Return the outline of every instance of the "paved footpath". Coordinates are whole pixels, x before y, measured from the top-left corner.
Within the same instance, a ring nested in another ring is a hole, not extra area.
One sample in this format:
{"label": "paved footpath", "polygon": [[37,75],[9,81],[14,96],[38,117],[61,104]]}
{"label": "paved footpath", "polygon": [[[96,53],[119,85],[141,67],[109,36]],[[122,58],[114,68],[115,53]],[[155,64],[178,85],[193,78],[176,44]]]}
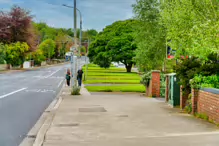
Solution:
{"label": "paved footpath", "polygon": [[[180,113],[179,110],[170,108],[162,99],[156,99],[143,97],[138,94],[101,94],[97,93],[92,95],[84,94],[81,96],[69,96],[69,89],[65,88],[62,94],[62,102],[56,111],[52,122],[45,136],[43,146],[219,146],[219,129],[214,125],[204,121],[195,118],[186,114]],[[88,93],[85,90],[83,89],[83,93]]]}

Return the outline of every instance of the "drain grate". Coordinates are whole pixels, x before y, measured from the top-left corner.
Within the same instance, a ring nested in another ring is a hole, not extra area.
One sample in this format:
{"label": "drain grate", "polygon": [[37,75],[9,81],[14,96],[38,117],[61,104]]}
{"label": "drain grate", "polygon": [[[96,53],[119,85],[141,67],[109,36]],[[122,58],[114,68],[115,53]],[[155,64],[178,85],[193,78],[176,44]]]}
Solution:
{"label": "drain grate", "polygon": [[79,108],[79,112],[107,112],[105,108],[103,107],[91,107],[87,108]]}
{"label": "drain grate", "polygon": [[58,124],[57,127],[76,127],[80,125],[79,123],[69,123],[65,124]]}

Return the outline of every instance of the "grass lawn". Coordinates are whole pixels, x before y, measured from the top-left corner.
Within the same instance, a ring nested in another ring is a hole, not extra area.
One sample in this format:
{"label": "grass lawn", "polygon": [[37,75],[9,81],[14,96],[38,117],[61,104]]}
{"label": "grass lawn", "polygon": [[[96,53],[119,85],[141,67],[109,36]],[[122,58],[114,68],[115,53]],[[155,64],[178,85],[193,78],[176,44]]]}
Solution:
{"label": "grass lawn", "polygon": [[88,86],[86,87],[88,91],[93,92],[138,92],[143,93],[145,92],[145,88],[144,86],[139,84],[140,85],[127,85],[121,86],[123,85],[117,86]]}
{"label": "grass lawn", "polygon": [[[145,92],[145,88],[144,86],[140,84],[140,76],[136,73],[135,72],[131,73],[127,73],[125,68],[110,67],[109,69],[104,69],[92,64],[88,66],[88,72],[86,80],[84,82],[85,85],[88,90],[88,91],[93,92]],[[115,84],[111,86],[110,85],[104,86],[96,85],[98,86],[86,86],[86,84]],[[124,85],[115,85],[117,84],[126,84]],[[86,75],[85,69],[84,67],[83,69]]]}
{"label": "grass lawn", "polygon": [[101,83],[116,84],[138,84],[141,82],[138,80],[119,80],[121,79],[113,80],[109,80],[111,79],[103,80],[105,79],[101,80],[93,80],[89,79],[83,82],[86,84],[88,84]]}

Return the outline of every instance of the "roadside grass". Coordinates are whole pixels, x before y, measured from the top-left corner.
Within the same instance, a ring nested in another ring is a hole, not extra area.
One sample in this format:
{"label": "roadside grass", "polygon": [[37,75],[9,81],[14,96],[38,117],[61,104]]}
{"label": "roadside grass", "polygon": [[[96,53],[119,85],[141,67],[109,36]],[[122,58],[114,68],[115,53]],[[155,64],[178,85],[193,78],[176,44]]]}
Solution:
{"label": "roadside grass", "polygon": [[[93,64],[89,65],[88,66],[88,72],[86,80],[84,81],[85,87],[91,92],[145,92],[145,88],[144,86],[140,84],[140,77],[136,72],[128,73],[127,73],[125,68],[123,68],[111,67],[107,69],[101,68]],[[85,85],[87,84],[93,84],[89,86],[88,86]],[[83,69],[85,72],[85,67]],[[105,85],[104,84],[109,84],[107,85],[103,86]],[[103,85],[99,85],[99,84],[103,84]],[[111,84],[113,85],[108,85]]]}
{"label": "roadside grass", "polygon": [[139,84],[140,85],[127,85],[121,86],[123,85],[115,86],[88,86],[86,87],[89,92],[139,92],[141,93],[145,92],[145,88],[144,86]]}
{"label": "roadside grass", "polygon": [[138,76],[114,76],[116,77],[112,76],[105,76],[107,77],[103,76],[91,76],[87,79],[92,80],[140,80],[140,77]]}
{"label": "roadside grass", "polygon": [[104,80],[91,80],[89,79],[83,82],[86,84],[91,84],[100,83],[115,84],[138,84],[141,82],[138,80],[118,80],[120,79],[115,80],[105,79],[107,80],[102,79]]}

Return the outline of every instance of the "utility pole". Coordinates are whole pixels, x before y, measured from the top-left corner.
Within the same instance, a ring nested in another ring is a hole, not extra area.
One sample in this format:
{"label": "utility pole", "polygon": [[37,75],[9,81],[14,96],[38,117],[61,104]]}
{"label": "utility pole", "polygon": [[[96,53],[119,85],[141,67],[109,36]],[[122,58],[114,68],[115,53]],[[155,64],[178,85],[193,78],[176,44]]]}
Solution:
{"label": "utility pole", "polygon": [[[74,0],[74,45],[77,50],[77,20],[76,5],[76,0]],[[77,86],[76,82],[77,84],[76,77],[77,75],[76,74],[77,70],[76,72],[77,68],[77,60],[75,63],[75,59],[72,58],[72,62],[73,60],[75,65],[76,64],[73,71],[74,73],[73,74],[74,82],[71,83],[73,83],[72,86]],[[74,57],[73,55],[72,57]]]}

